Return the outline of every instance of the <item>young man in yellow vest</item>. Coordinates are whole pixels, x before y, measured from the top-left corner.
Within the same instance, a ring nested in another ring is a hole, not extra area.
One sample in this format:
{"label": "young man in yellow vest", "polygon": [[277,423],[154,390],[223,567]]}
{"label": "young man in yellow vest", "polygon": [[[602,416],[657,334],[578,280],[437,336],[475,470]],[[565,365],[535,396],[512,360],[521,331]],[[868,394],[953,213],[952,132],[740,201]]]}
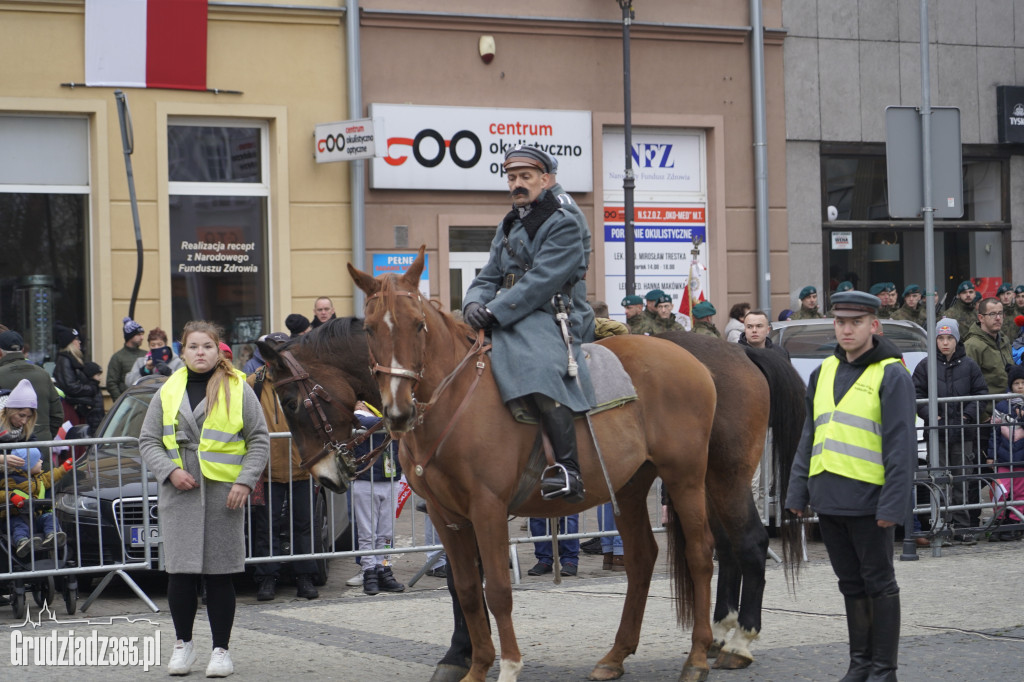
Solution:
{"label": "young man in yellow vest", "polygon": [[900,625],[899,589],[893,572],[894,526],[907,520],[911,509],[916,450],[914,423],[914,387],[896,345],[879,335],[878,298],[864,292],[850,291],[832,295],[837,350],[810,376],[807,393],[808,415],[791,476],[786,508],[801,517],[808,506],[818,514],[821,534],[845,601],[850,644],[850,666],[842,682],[895,681]]}

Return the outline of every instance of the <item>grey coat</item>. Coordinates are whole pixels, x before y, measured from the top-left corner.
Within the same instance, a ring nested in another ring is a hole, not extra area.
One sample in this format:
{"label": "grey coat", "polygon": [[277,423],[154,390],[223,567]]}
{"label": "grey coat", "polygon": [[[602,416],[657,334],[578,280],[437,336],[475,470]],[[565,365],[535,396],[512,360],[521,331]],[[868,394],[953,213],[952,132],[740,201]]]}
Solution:
{"label": "grey coat", "polygon": [[[184,467],[200,484],[199,488],[180,492],[168,478],[176,466],[169,457],[162,441],[162,390],[152,398],[140,435],[140,452],[147,466],[159,485],[158,504],[165,568],[168,573],[210,574],[229,574],[243,571],[245,558],[244,521],[245,506],[237,510],[227,510],[226,499],[233,484],[205,479],[201,474],[197,451],[206,408],[205,397],[193,411],[186,392],[179,409],[178,439]],[[243,435],[247,448],[242,471],[236,482],[254,488],[269,460],[269,434],[258,399],[247,383],[243,388]]]}
{"label": "grey coat", "polygon": [[[593,393],[581,350],[582,311],[590,307],[586,301],[573,301],[569,319],[579,381],[568,375],[566,349],[551,300],[556,293],[570,293],[585,273],[587,265],[581,231],[577,223],[549,192],[544,191],[530,213],[522,220],[514,209],[497,228],[488,262],[470,285],[463,306],[474,302],[484,305],[492,312],[498,323],[492,331],[492,370],[504,402],[538,392],[578,412],[588,411],[593,405]],[[504,247],[506,228],[510,246],[530,269],[526,272]],[[513,287],[506,289],[503,284],[507,273],[517,277]]]}
{"label": "grey coat", "polygon": [[[589,267],[590,257],[592,252],[590,231],[585,216],[573,198],[557,182],[548,189],[558,201],[561,207],[568,211],[579,226],[585,254],[585,271]],[[579,306],[582,322],[579,335],[584,343],[592,343],[595,339],[595,320],[593,309],[587,304],[586,306]],[[573,289],[573,301],[587,301],[587,286],[585,278],[581,278]]]}

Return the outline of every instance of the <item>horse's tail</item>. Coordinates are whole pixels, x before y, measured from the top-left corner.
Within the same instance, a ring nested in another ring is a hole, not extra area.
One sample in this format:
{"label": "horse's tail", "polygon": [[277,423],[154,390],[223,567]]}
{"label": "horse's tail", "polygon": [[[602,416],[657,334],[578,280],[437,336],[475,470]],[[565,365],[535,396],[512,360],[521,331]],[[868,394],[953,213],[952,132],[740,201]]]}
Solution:
{"label": "horse's tail", "polygon": [[669,571],[672,578],[672,591],[676,605],[677,619],[682,628],[689,628],[693,626],[694,618],[694,582],[685,556],[686,540],[677,513],[670,499],[667,499],[667,526]]}
{"label": "horse's tail", "polygon": [[791,586],[798,575],[802,555],[800,537],[802,525],[794,519],[785,520],[789,513],[783,508],[787,496],[790,473],[804,425],[806,412],[806,388],[801,378],[788,360],[778,350],[752,348],[744,345],[747,356],[761,370],[770,387],[770,424],[772,436],[775,487],[783,521],[782,526],[779,530],[783,545],[784,570]]}

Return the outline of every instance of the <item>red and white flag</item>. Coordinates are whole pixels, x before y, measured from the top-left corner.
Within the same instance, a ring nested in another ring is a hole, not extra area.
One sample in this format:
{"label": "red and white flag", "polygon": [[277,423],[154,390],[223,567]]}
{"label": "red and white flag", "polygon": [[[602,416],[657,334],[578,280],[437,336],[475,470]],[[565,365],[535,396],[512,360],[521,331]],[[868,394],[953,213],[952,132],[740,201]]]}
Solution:
{"label": "red and white flag", "polygon": [[85,81],[88,86],[158,88],[206,90],[207,26],[207,0],[86,0],[85,33]]}
{"label": "red and white flag", "polygon": [[[59,429],[53,440],[65,440],[68,433],[73,426],[72,422],[69,420],[63,423]],[[52,452],[54,455],[62,453],[71,449],[67,446],[63,446],[61,447],[53,447]]]}
{"label": "red and white flag", "polygon": [[693,260],[690,265],[689,277],[680,302],[679,313],[683,314],[692,319],[692,309],[696,304],[706,300],[704,292],[705,287],[703,282],[706,275],[706,268],[699,261]]}

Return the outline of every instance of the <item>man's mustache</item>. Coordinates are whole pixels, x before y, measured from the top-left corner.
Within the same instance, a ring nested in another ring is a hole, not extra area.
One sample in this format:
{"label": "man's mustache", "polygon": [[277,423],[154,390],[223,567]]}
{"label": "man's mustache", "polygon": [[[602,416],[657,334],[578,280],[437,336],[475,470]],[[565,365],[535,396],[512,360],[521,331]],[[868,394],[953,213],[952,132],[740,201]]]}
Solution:
{"label": "man's mustache", "polygon": [[512,196],[523,195],[528,196],[529,193],[527,189],[522,187],[518,187],[510,191]]}

